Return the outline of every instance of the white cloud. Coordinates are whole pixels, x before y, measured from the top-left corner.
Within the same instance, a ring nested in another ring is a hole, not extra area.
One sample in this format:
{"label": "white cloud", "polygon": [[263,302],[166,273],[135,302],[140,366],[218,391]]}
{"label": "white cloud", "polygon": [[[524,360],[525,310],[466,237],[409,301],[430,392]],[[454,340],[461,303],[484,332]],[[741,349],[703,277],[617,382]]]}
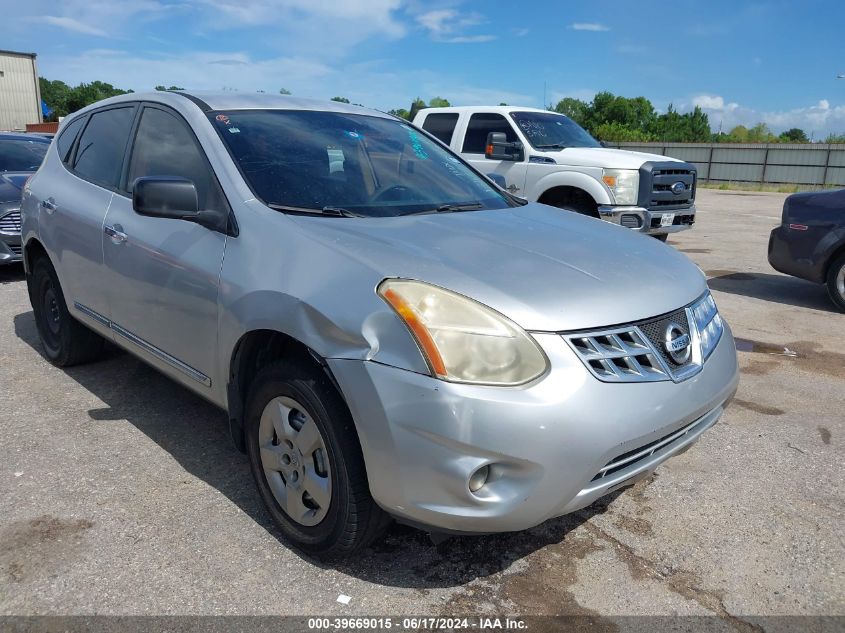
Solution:
{"label": "white cloud", "polygon": [[516,37],[524,37],[528,35],[531,29],[527,28],[515,28],[510,32]]}
{"label": "white cloud", "polygon": [[602,32],[609,31],[611,28],[603,24],[597,23],[574,23],[569,26],[573,30],[581,31]]}
{"label": "white cloud", "polygon": [[79,33],[103,37],[107,37],[108,33],[103,30],[69,17],[53,16],[47,15],[40,20],[53,26]]}
{"label": "white cloud", "polygon": [[749,127],[763,122],[775,133],[794,127],[799,127],[817,140],[831,133],[845,133],[845,105],[832,106],[828,100],[822,99],[814,105],[779,111],[763,111],[744,106],[736,102],[726,101],[723,96],[702,94],[692,97],[689,103],[680,103],[679,110],[689,110],[696,106],[700,107],[708,115],[711,127],[715,130],[721,129],[726,132],[738,125]]}
{"label": "white cloud", "polygon": [[484,23],[484,18],[476,13],[462,13],[454,9],[436,9],[417,15],[415,18],[418,24],[428,31],[431,38],[436,41],[450,43],[475,43],[486,42],[496,39],[496,35],[488,34],[467,34],[466,30]]}

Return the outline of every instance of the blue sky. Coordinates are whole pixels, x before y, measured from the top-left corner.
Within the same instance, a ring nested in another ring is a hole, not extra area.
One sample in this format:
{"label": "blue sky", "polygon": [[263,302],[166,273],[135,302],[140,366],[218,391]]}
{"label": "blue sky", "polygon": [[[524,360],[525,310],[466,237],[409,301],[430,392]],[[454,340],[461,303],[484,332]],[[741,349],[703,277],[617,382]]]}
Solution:
{"label": "blue sky", "polygon": [[683,111],[700,104],[708,113],[714,128],[765,121],[776,131],[797,125],[818,138],[830,132],[845,133],[845,79],[835,79],[845,72],[845,2],[800,0],[762,2],[682,0],[668,2],[576,1],[342,0],[0,0],[0,48],[37,52],[41,75],[73,84],[98,79],[138,91],[167,83],[193,88],[276,92],[283,86],[298,95],[325,98],[337,95],[380,109],[409,106],[412,97],[444,96],[455,104],[507,103],[541,107],[545,82],[547,103],[568,95],[588,99],[598,90],[648,98],[662,111],[671,103]]}

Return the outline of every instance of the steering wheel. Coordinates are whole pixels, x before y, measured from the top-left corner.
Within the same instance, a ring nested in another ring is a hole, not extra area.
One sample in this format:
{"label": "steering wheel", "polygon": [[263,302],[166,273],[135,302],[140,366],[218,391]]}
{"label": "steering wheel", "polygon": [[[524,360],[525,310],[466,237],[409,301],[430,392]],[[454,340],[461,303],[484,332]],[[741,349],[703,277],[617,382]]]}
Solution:
{"label": "steering wheel", "polygon": [[404,185],[393,185],[377,193],[373,198],[373,202],[394,202],[407,200],[420,199],[417,191]]}

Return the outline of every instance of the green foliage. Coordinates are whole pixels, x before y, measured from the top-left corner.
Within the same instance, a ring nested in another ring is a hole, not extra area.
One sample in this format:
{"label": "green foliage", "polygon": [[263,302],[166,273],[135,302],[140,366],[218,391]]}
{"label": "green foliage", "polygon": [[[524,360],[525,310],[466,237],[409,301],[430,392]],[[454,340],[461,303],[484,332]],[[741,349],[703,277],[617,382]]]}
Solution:
{"label": "green foliage", "polygon": [[410,112],[402,108],[397,109],[388,110],[388,114],[401,118],[408,120],[410,120]]}
{"label": "green foliage", "polygon": [[331,97],[331,101],[339,102],[342,103],[349,104],[350,102],[348,98],[339,96]]}
{"label": "green foliage", "polygon": [[652,136],[645,130],[632,129],[619,122],[614,121],[602,123],[592,130],[593,136],[600,140],[606,141],[625,142],[645,142],[653,140]]}
{"label": "green foliage", "polygon": [[39,82],[42,98],[53,111],[51,118],[56,119],[67,115],[95,102],[106,98],[131,92],[114,87],[110,84],[99,81],[88,83],[82,83],[75,87],[71,87],[59,80],[48,80],[44,78],[39,78]]}
{"label": "green foliage", "polygon": [[803,129],[797,128],[791,128],[781,133],[778,138],[781,142],[790,143],[808,143],[809,139]]}
{"label": "green foliage", "polygon": [[452,104],[446,99],[438,96],[433,98],[429,101],[428,107],[433,108],[444,107],[448,107]]}
{"label": "green foliage", "polygon": [[581,100],[567,97],[559,101],[554,107],[554,111],[565,115],[583,127],[587,124],[587,113],[589,105]]}
{"label": "green foliage", "polygon": [[159,85],[155,86],[155,91],[165,91],[180,90],[184,90],[184,87],[180,87],[173,85],[166,87],[163,85]]}
{"label": "green foliage", "polygon": [[830,144],[845,144],[845,134],[838,134],[830,133],[826,138],[824,142]]}

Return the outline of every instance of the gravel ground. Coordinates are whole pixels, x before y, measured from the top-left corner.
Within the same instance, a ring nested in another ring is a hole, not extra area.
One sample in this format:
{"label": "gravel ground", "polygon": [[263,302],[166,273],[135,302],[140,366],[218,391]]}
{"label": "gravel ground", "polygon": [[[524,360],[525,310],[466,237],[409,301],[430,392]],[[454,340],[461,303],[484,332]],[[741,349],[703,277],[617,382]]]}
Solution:
{"label": "gravel ground", "polygon": [[[742,381],[733,407],[690,451],[665,463],[655,475],[580,512],[518,534],[451,539],[435,547],[421,532],[396,525],[384,540],[349,563],[325,566],[288,549],[261,507],[243,456],[230,445],[224,414],[126,354],[113,350],[104,361],[63,371],[42,359],[20,267],[0,269],[0,610],[0,614],[447,614],[710,615],[727,629],[752,630],[749,620],[760,615],[845,615],[845,545],[843,541],[843,441],[845,433],[845,353],[841,336],[845,315],[834,313],[823,288],[778,274],[766,264],[768,230],[778,223],[784,195],[703,190],[699,195],[699,219],[694,229],[669,240],[705,270],[720,308],[739,340]],[[336,602],[340,593],[352,597],[347,606]]]}

